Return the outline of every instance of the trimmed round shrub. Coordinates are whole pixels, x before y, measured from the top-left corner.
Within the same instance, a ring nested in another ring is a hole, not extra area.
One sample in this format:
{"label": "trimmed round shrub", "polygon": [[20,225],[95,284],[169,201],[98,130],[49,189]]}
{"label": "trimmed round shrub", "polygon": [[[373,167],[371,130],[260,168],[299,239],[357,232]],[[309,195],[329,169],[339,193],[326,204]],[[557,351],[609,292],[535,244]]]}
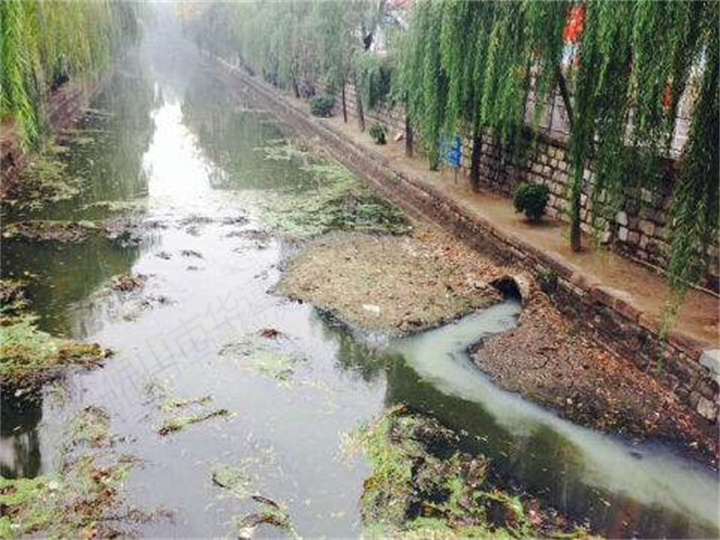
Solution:
{"label": "trimmed round shrub", "polygon": [[524,212],[526,217],[529,222],[538,222],[544,215],[549,198],[549,190],[547,186],[543,184],[524,183],[517,188],[514,198],[514,205],[516,212]]}
{"label": "trimmed round shrub", "polygon": [[369,132],[370,136],[372,137],[376,144],[383,145],[387,143],[386,135],[386,131],[385,127],[380,124],[376,123],[370,127]]}
{"label": "trimmed round shrub", "polygon": [[313,116],[320,117],[328,117],[332,116],[334,104],[334,98],[331,96],[319,96],[312,99],[310,103],[311,112]]}

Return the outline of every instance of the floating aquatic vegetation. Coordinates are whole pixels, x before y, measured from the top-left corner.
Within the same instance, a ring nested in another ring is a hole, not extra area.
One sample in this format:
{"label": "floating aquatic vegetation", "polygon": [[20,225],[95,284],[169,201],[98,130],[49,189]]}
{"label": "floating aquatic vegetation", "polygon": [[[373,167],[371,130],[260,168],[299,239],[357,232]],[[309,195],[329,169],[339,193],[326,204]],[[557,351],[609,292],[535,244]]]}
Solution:
{"label": "floating aquatic vegetation", "polygon": [[300,538],[294,528],[288,511],[273,501],[263,498],[264,507],[261,511],[252,513],[236,520],[238,529],[238,539],[250,539],[254,537],[254,532],[257,527],[264,524],[273,526],[284,529],[291,533],[294,538],[298,539]]}
{"label": "floating aquatic vegetation", "polygon": [[291,140],[280,139],[271,141],[267,146],[253,149],[264,154],[264,159],[271,161],[283,161],[287,162],[295,160],[307,165],[313,158],[317,158],[315,149],[306,144],[300,139]]}
{"label": "floating aquatic vegetation", "polygon": [[143,289],[148,278],[148,276],[143,274],[121,274],[111,278],[110,288],[117,292],[131,292],[138,291]]}
{"label": "floating aquatic vegetation", "polygon": [[373,474],[365,481],[361,511],[366,537],[420,538],[529,538],[562,536],[567,537],[588,537],[588,531],[574,526],[555,514],[543,509],[537,500],[523,494],[515,494],[500,488],[487,459],[482,456],[472,456],[457,450],[458,436],[435,419],[410,412],[401,406],[386,412],[381,418],[355,433],[355,441],[365,452],[373,468]]}
{"label": "floating aquatic vegetation", "polygon": [[84,211],[91,210],[101,210],[110,213],[134,211],[139,211],[145,208],[147,204],[147,199],[143,198],[138,199],[126,200],[105,200],[92,202],[81,206],[80,210]]}
{"label": "floating aquatic vegetation", "polygon": [[27,307],[30,303],[25,296],[25,288],[28,282],[23,279],[0,279],[0,317],[6,320],[9,317],[19,316]]}
{"label": "floating aquatic vegetation", "polygon": [[233,361],[240,369],[244,369],[264,375],[281,382],[288,382],[294,373],[296,365],[307,359],[298,351],[294,350],[291,340],[283,334],[273,329],[265,329],[257,333],[247,335],[238,340],[226,344],[219,351],[219,356]]}
{"label": "floating aquatic vegetation", "polygon": [[188,258],[195,258],[204,259],[203,255],[199,252],[195,250],[184,249],[180,251],[181,256]]}
{"label": "floating aquatic vegetation", "polygon": [[0,539],[12,539],[28,535],[55,538],[80,538],[113,537],[131,533],[132,524],[153,519],[153,515],[127,505],[123,489],[124,483],[137,460],[129,456],[119,455],[110,449],[117,438],[112,435],[109,414],[100,407],[90,406],[81,411],[69,424],[60,453],[59,471],[32,478],[11,479],[0,477],[0,503],[4,513],[0,520]]}
{"label": "floating aquatic vegetation", "polygon": [[36,385],[58,376],[68,367],[77,367],[90,368],[98,366],[111,355],[110,351],[101,347],[97,344],[80,343],[75,341],[56,337],[39,330],[36,325],[37,318],[31,315],[24,315],[10,320],[8,324],[3,324],[0,342],[0,372],[4,383],[15,386]]}
{"label": "floating aquatic vegetation", "polygon": [[213,400],[212,396],[205,396],[194,398],[180,399],[172,395],[167,385],[152,381],[145,386],[145,393],[147,397],[147,403],[156,402],[161,415],[160,424],[157,428],[158,434],[164,436],[179,432],[191,425],[217,418],[229,417],[233,414],[227,409],[209,409]]}
{"label": "floating aquatic vegetation", "polygon": [[97,225],[89,221],[72,222],[68,221],[38,220],[6,224],[4,228],[2,235],[5,240],[14,240],[18,239],[33,242],[49,242],[72,243],[80,243],[86,240],[89,232],[97,229]]}
{"label": "floating aquatic vegetation", "polygon": [[227,417],[231,414],[229,410],[225,409],[219,409],[208,412],[203,412],[193,415],[175,417],[165,420],[158,430],[158,433],[163,436],[180,431],[193,424],[220,417]]}
{"label": "floating aquatic vegetation", "polygon": [[256,528],[261,525],[269,525],[283,529],[291,533],[294,538],[300,538],[293,526],[290,515],[286,507],[265,496],[252,492],[251,480],[242,468],[230,467],[220,467],[213,470],[212,477],[213,483],[229,492],[234,496],[241,499],[249,499],[260,505],[259,509],[243,516],[238,516],[234,518],[238,531],[238,539],[253,539]]}
{"label": "floating aquatic vegetation", "polygon": [[406,234],[410,229],[409,223],[401,210],[358,181],[351,172],[339,164],[307,151],[294,149],[294,144],[282,146],[271,146],[266,149],[267,159],[294,159],[302,156],[303,163],[300,167],[313,181],[301,190],[288,190],[264,199],[265,221],[271,229],[293,236],[302,238],[315,236],[336,230],[358,230],[377,233]]}
{"label": "floating aquatic vegetation", "polygon": [[55,203],[76,197],[81,192],[82,179],[68,175],[67,164],[59,158],[64,151],[64,147],[49,145],[45,152],[37,155],[29,162],[3,202],[12,206],[34,210],[40,209],[48,203]]}
{"label": "floating aquatic vegetation", "polygon": [[250,497],[253,493],[252,486],[252,480],[250,476],[243,467],[222,466],[218,465],[213,468],[211,475],[212,483],[226,490],[232,495],[238,498],[243,499]]}

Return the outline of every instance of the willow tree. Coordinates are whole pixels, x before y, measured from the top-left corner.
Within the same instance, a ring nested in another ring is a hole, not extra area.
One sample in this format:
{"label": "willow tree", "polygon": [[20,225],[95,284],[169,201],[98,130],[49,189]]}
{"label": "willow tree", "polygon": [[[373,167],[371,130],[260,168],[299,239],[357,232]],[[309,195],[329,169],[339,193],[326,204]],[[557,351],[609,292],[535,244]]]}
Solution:
{"label": "willow tree", "polygon": [[676,124],[678,104],[683,93],[697,91],[689,139],[682,155],[672,197],[671,242],[669,271],[671,283],[681,298],[689,283],[697,279],[705,257],[705,252],[718,226],[718,97],[717,66],[719,5],[715,2],[667,1],[656,2],[647,0],[614,4],[593,0],[586,4],[586,24],[579,51],[579,65],[574,83],[574,124],[571,132],[570,153],[573,167],[572,200],[573,248],[580,246],[579,212],[584,170],[592,160],[595,168],[592,212],[602,218],[601,225],[622,206],[627,192],[642,187],[654,189],[660,181],[660,166],[668,156]]}
{"label": "willow tree", "polygon": [[356,41],[357,39],[349,29],[355,25],[350,17],[351,13],[341,2],[317,2],[314,13],[315,31],[319,41],[319,49],[322,53],[320,61],[324,82],[331,92],[340,92],[341,98],[341,108],[344,122],[347,122],[346,87],[352,76],[357,46]]}
{"label": "willow tree", "polygon": [[[408,115],[421,133],[431,169],[438,168],[440,139],[471,127],[473,143],[471,178],[475,187],[479,179],[479,158],[483,135],[493,136],[502,146],[511,148],[527,136],[528,98],[533,97],[536,104],[546,103],[557,91],[565,103],[570,128],[569,156],[571,165],[570,196],[571,245],[576,251],[581,248],[581,202],[583,192],[589,191],[593,226],[605,229],[632,189],[656,187],[662,162],[667,158],[676,124],[680,96],[697,93],[689,137],[676,178],[672,207],[670,269],[672,287],[680,291],[698,276],[706,248],[717,228],[718,201],[717,72],[719,3],[710,1],[637,0],[629,3],[592,0],[585,2],[464,2],[456,0],[429,0],[416,4],[406,40],[400,82],[406,95]],[[568,15],[575,10],[583,14],[574,65],[563,65],[566,46]],[[588,168],[595,170],[592,184],[586,180]],[[534,120],[541,118],[541,108],[535,111]]]}
{"label": "willow tree", "polygon": [[136,6],[124,2],[108,0],[55,2],[3,0],[0,5],[0,115],[4,121],[14,121],[22,145],[26,147],[38,144],[41,140],[45,121],[44,104],[48,90],[69,79],[95,76],[107,69],[114,55],[121,51],[138,33]]}

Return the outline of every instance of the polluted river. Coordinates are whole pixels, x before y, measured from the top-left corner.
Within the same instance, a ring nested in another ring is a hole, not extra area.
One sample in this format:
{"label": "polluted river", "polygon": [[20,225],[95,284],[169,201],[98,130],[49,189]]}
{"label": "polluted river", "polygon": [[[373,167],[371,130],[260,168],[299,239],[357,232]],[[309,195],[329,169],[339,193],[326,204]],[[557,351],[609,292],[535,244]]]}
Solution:
{"label": "polluted river", "polygon": [[[372,467],[365,456],[346,451],[355,430],[397,405],[434,417],[459,434],[456,444],[467,453],[486,455],[505,482],[523,489],[600,535],[611,537],[717,537],[718,484],[716,474],[657,443],[636,443],[579,426],[496,386],[471,362],[467,350],[483,338],[515,327],[522,306],[512,297],[437,328],[403,337],[354,329],[306,303],[292,301],[274,291],[287,263],[303,244],[268,227],[266,201],[312,189],[314,177],[300,156],[287,149],[293,133],[265,111],[242,104],[214,73],[212,64],[171,28],[144,43],[136,57],[128,58],[93,104],[61,155],[71,174],[84,178],[79,197],[39,209],[11,210],[4,223],[25,219],[70,220],[89,225],[104,219],[139,224],[132,233],[120,232],[111,240],[91,234],[86,241],[61,243],[3,242],[3,278],[30,275],[27,294],[41,330],[101,345],[114,351],[100,369],[72,372],[31,392],[3,393],[0,462],[5,478],[31,478],[58,471],[58,456],[71,418],[91,406],[103,410],[111,420],[115,451],[132,456],[134,464],[123,483],[131,506],[156,514],[131,524],[133,534],[150,537],[237,537],[237,522],[268,498],[289,516],[291,527],[277,527],[268,518],[252,532],[257,537],[362,537],[361,500]],[[254,498],[235,495],[220,472],[240,469]],[[118,275],[140,276],[143,291],[107,290]],[[252,347],[262,348],[267,364],[253,365]]]}

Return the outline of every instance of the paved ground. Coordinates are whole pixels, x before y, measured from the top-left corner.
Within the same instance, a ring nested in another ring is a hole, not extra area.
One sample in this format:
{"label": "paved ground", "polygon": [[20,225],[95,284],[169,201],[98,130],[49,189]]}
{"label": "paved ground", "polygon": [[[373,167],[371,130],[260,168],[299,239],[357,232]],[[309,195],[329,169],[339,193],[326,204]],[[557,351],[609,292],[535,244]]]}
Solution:
{"label": "paved ground", "polygon": [[[471,190],[469,180],[465,175],[460,175],[456,184],[452,172],[429,172],[426,160],[418,157],[409,160],[404,154],[404,142],[391,141],[385,146],[375,145],[367,133],[359,133],[355,121],[344,124],[341,117],[336,117],[324,121],[351,137],[358,143],[373,151],[378,152],[391,161],[393,167],[406,170],[451,197],[464,208],[482,218],[490,221],[506,235],[522,238],[536,247],[554,254],[568,265],[576,268],[591,276],[598,283],[625,292],[630,301],[648,317],[660,324],[669,290],[666,279],[649,268],[622,257],[605,249],[592,248],[590,238],[584,238],[585,249],[577,254],[569,248],[569,227],[565,223],[549,221],[541,225],[529,225],[523,219],[521,214],[516,214],[511,200],[489,192],[476,193]],[[711,294],[693,290],[689,294],[678,316],[676,328],[710,347],[718,347],[720,308],[718,298]],[[307,108],[308,104],[293,100],[296,106]]]}

